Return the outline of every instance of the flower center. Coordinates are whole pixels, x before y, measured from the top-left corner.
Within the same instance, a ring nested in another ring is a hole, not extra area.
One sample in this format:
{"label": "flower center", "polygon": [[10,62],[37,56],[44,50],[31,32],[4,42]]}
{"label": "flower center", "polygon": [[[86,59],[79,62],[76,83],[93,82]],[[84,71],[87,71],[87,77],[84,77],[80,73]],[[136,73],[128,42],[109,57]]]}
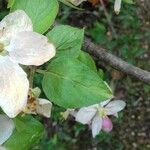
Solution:
{"label": "flower center", "polygon": [[100,107],[98,110],[98,115],[99,113],[100,117],[106,117],[107,115],[107,110],[104,108]]}
{"label": "flower center", "polygon": [[32,94],[31,90],[29,90],[28,99],[26,107],[23,111],[28,114],[36,114],[36,111],[37,103],[36,99]]}

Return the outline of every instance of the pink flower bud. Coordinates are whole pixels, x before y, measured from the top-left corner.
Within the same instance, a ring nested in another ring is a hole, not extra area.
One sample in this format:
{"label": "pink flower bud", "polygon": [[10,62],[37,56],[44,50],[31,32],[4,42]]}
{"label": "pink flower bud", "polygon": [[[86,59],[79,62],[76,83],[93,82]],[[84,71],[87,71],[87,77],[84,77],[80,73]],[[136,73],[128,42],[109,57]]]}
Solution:
{"label": "pink flower bud", "polygon": [[107,132],[110,132],[112,130],[113,126],[112,121],[106,116],[107,117],[103,118],[102,127],[103,130]]}

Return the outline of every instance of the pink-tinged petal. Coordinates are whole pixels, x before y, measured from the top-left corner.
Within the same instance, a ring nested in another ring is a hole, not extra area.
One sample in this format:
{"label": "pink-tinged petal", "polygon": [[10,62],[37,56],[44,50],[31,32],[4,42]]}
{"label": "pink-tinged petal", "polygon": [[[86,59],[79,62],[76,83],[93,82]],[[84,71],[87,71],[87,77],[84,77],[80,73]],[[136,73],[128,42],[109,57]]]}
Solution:
{"label": "pink-tinged petal", "polygon": [[11,118],[15,117],[18,114],[23,110],[26,105],[27,101],[27,97],[29,88],[29,84],[26,73],[23,70],[19,65],[12,61],[11,60],[9,57],[6,57],[0,56],[0,106],[7,115]]}
{"label": "pink-tinged petal", "polygon": [[32,22],[31,20],[23,10],[17,10],[17,11],[10,13],[6,16],[4,18],[0,23],[0,31],[2,31],[2,34],[4,38],[10,38],[15,34],[22,31],[31,31],[33,30],[32,26]]}
{"label": "pink-tinged petal", "polygon": [[93,118],[97,111],[97,109],[95,107],[91,106],[87,107],[85,107],[80,109],[76,114],[76,121],[77,121],[83,124],[89,124],[90,121],[91,123],[92,118]]}
{"label": "pink-tinged petal", "polygon": [[104,131],[109,132],[113,129],[113,125],[111,120],[107,117],[103,118],[102,124],[102,128]]}
{"label": "pink-tinged petal", "polygon": [[43,115],[45,117],[50,118],[51,114],[52,104],[50,101],[45,99],[39,98],[37,101],[38,105],[37,103],[37,109],[36,107],[37,114]]}
{"label": "pink-tinged petal", "polygon": [[10,45],[7,47],[6,48],[9,53],[10,57],[16,61],[17,62],[24,65],[33,65],[38,66],[43,64],[48,61],[55,56],[56,51],[54,45],[48,42],[48,38],[40,34],[33,32],[27,31],[25,32],[21,32],[15,35],[10,42]]}
{"label": "pink-tinged petal", "polygon": [[92,136],[95,137],[97,136],[95,135],[98,135],[102,128],[102,118],[98,115],[97,115],[93,118],[92,123]]}
{"label": "pink-tinged petal", "polygon": [[[15,127],[14,122],[6,116],[4,115],[0,115],[0,145],[4,143],[4,142],[8,140],[12,133]],[[1,146],[0,149],[1,150]]]}
{"label": "pink-tinged petal", "polygon": [[124,101],[120,100],[113,100],[115,101],[110,101],[112,102],[108,103],[108,106],[107,104],[105,108],[107,109],[107,115],[111,115],[115,114],[120,111],[124,109],[126,105],[126,103]]}

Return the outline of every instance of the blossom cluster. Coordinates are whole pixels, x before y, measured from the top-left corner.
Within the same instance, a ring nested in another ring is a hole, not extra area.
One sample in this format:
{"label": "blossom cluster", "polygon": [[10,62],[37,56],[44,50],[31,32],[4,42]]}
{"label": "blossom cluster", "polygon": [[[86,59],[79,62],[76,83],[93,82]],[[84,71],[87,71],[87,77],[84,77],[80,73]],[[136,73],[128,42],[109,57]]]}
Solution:
{"label": "blossom cluster", "polygon": [[[15,128],[15,124],[11,118],[16,117],[19,113],[23,112],[27,114],[38,114],[48,118],[51,116],[52,103],[48,100],[41,98],[39,98],[40,94],[40,89],[38,88],[31,89],[29,85],[29,81],[27,77],[27,73],[23,69],[21,65],[30,66],[39,66],[43,64],[48,61],[55,56],[56,52],[54,45],[44,36],[40,34],[33,31],[33,26],[31,20],[25,12],[21,10],[16,11],[6,16],[0,23],[0,92],[0,107],[6,115],[0,114],[0,149],[2,149],[1,145],[10,137],[13,132]],[[73,109],[69,109],[63,114],[66,119],[69,114],[75,117],[75,120],[83,124],[88,124],[92,130],[92,134],[94,138],[101,130],[108,132],[112,130],[113,126],[111,121],[108,116],[111,115],[117,116],[119,111],[121,111],[125,106],[125,102],[118,100],[113,101],[107,100],[106,101],[90,106],[82,108],[78,110]]]}
{"label": "blossom cluster", "polygon": [[[36,113],[41,114],[47,117],[50,117],[50,112],[52,104],[48,100],[35,98],[32,93],[29,89],[29,81],[25,72],[20,65],[31,66],[39,66],[43,64],[48,61],[55,56],[56,51],[54,45],[48,41],[47,37],[33,31],[33,26],[31,20],[25,12],[21,10],[16,11],[11,13],[4,17],[4,18],[0,23],[0,92],[0,106],[3,111],[6,115],[0,115],[0,145],[8,139],[12,133],[15,126],[13,122],[10,118],[16,117],[19,113],[23,111],[26,113]],[[34,105],[30,104],[32,98]],[[28,95],[30,95],[30,100],[28,96]],[[35,107],[33,111],[33,106]]]}
{"label": "blossom cluster", "polygon": [[73,116],[77,122],[81,122],[80,123],[89,125],[89,126],[92,130],[92,136],[95,137],[98,135],[101,130],[104,130],[106,132],[110,132],[112,130],[113,126],[112,122],[109,117],[109,116],[114,115],[112,116],[118,117],[118,112],[124,109],[126,104],[124,101],[120,100],[115,100],[111,101],[110,99],[105,101],[104,101],[98,104],[92,105],[93,106],[84,107],[78,110],[73,109],[69,109],[65,112],[62,114],[65,119],[67,118],[69,114]]}

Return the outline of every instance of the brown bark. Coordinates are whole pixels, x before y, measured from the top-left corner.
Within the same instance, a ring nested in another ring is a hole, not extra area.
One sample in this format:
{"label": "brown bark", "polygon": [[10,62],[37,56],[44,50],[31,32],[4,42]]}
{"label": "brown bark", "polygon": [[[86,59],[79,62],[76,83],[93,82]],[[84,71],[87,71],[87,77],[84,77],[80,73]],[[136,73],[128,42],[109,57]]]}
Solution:
{"label": "brown bark", "polygon": [[130,75],[148,84],[150,84],[150,72],[147,71],[134,66],[113,55],[113,54],[108,53],[107,50],[106,50],[98,45],[97,45],[93,43],[92,43],[90,39],[86,38],[84,44],[84,50],[89,53],[95,57],[99,60],[103,61],[114,68],[123,72],[128,75]]}

